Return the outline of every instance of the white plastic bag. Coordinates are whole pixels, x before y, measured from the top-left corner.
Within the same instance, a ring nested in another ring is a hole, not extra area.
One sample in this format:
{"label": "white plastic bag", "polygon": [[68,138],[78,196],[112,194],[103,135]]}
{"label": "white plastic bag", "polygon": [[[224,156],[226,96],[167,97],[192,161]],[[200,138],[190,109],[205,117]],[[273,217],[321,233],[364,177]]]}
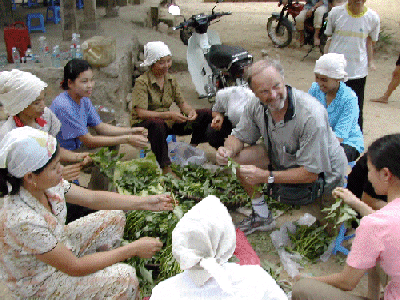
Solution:
{"label": "white plastic bag", "polygon": [[206,156],[204,151],[188,144],[183,142],[172,142],[168,144],[169,156],[171,161],[182,166],[189,164],[193,164],[200,165],[204,164],[207,160]]}

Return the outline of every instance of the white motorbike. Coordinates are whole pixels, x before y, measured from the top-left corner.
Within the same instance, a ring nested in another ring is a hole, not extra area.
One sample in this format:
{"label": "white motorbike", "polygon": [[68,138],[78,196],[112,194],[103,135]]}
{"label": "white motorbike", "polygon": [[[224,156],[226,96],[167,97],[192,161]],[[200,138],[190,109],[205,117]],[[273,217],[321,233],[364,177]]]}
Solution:
{"label": "white motorbike", "polygon": [[[207,98],[211,101],[218,90],[230,86],[241,85],[245,84],[244,74],[244,68],[251,63],[253,59],[251,55],[243,48],[235,46],[222,45],[218,33],[212,30],[207,30],[211,22],[225,15],[230,15],[230,12],[214,12],[215,5],[210,15],[200,14],[191,16],[187,21],[186,19],[177,26],[172,29],[176,30],[180,30],[180,37],[183,43],[188,45],[187,54],[188,69],[191,75],[192,81],[200,98]],[[171,14],[176,15],[180,14],[180,10],[175,6],[171,6],[169,10]]]}

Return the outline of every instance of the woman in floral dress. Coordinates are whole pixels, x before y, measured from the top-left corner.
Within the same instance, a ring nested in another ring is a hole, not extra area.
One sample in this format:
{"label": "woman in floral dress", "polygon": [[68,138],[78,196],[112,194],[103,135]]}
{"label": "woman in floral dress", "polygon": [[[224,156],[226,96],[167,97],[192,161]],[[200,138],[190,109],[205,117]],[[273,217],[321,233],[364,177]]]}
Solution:
{"label": "woman in floral dress", "polygon": [[[162,248],[162,243],[156,238],[142,238],[119,248],[123,234],[125,222],[125,216],[122,210],[172,210],[172,199],[166,195],[158,195],[145,197],[129,196],[103,191],[92,191],[69,183],[62,179],[62,168],[56,138],[42,131],[26,126],[15,129],[8,133],[0,143],[0,196],[4,196],[4,203],[0,213],[0,278],[17,297],[27,299],[134,299],[138,296],[138,282],[134,268],[120,262],[134,256],[149,258]],[[66,212],[65,201],[100,210],[65,226]]]}

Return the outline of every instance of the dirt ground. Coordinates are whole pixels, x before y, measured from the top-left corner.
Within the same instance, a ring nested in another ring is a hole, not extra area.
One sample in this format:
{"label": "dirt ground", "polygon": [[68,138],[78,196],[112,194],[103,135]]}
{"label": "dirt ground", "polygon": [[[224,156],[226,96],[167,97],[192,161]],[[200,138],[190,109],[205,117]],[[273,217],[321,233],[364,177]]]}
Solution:
{"label": "dirt ground", "polygon": [[[283,49],[275,48],[267,35],[266,26],[268,18],[272,12],[280,10],[276,2],[257,2],[237,3],[227,2],[218,4],[217,11],[231,11],[232,15],[223,17],[218,23],[211,25],[211,29],[218,31],[223,43],[240,46],[248,50],[256,60],[261,58],[261,51],[265,50],[269,55],[280,59],[284,67],[286,82],[299,89],[307,91],[314,79],[313,70],[315,61],[321,55],[315,50],[304,61],[300,61],[307,52],[307,48],[297,48],[294,43]],[[400,89],[394,92],[388,105],[373,103],[368,100],[381,96],[384,92],[390,80],[399,52],[399,44],[400,38],[398,8],[400,4],[400,0],[385,1],[377,0],[368,0],[366,4],[379,14],[385,34],[389,35],[393,44],[384,46],[376,55],[376,62],[377,70],[369,74],[366,87],[366,100],[364,108],[364,134],[366,147],[378,137],[388,133],[400,132],[399,116],[400,108]],[[256,233],[248,237],[261,260],[267,260],[273,264],[279,265],[279,258],[274,250],[270,240],[269,233]],[[338,255],[330,258],[327,263],[308,264],[303,272],[315,275],[327,274],[342,270],[343,255]],[[176,74],[182,87],[183,92],[187,100],[195,107],[209,106],[206,100],[198,100],[188,72],[181,72]],[[205,3],[201,0],[175,0],[186,17],[200,12],[209,13],[214,5],[213,3]],[[277,219],[277,227],[288,221],[294,220],[305,213],[307,208],[303,208],[290,214],[285,214]],[[366,275],[354,292],[366,296]],[[206,145],[199,146],[207,152],[208,158],[213,161],[215,152],[212,148]],[[0,285],[0,294],[2,299],[9,299],[5,288]],[[171,43],[180,43],[176,32],[171,35]],[[234,220],[238,220],[242,217],[239,213],[232,213]],[[284,271],[280,274],[282,279],[288,279]],[[118,21],[112,24],[118,27]]]}
{"label": "dirt ground", "polygon": [[[269,56],[279,58],[284,67],[286,82],[294,87],[307,91],[314,79],[313,71],[315,60],[319,58],[319,52],[315,49],[303,62],[302,59],[309,48],[300,48],[293,42],[286,48],[281,49],[274,47],[267,34],[266,28],[267,20],[273,11],[280,11],[276,3],[219,3],[216,11],[231,11],[232,15],[223,17],[220,22],[211,25],[211,29],[217,30],[220,35],[222,43],[241,46],[249,51],[256,60],[262,58],[262,51],[267,52]],[[391,37],[391,44],[385,44],[376,52],[375,57],[377,69],[369,72],[366,88],[366,96],[364,108],[364,138],[366,147],[376,138],[389,133],[400,132],[399,116],[400,108],[400,89],[396,90],[392,95],[387,105],[370,102],[369,100],[381,96],[389,83],[400,51],[399,43],[400,39],[398,9],[400,1],[386,1],[384,6],[380,0],[368,0],[366,4],[378,13],[381,19],[381,24],[384,34]],[[269,233],[257,233],[249,236],[249,239],[260,258],[278,266],[280,260],[270,241]],[[339,254],[330,258],[326,263],[308,264],[302,272],[314,275],[328,274],[340,271],[345,260],[345,255]],[[204,3],[200,0],[177,0],[176,3],[180,6],[182,13],[186,16],[202,12],[208,13],[215,4],[209,3]],[[294,211],[290,214],[285,214],[277,219],[277,227],[288,221],[296,220],[306,212],[308,208],[303,208],[298,211]],[[184,90],[189,100],[194,99],[195,95],[193,91],[191,83],[183,73],[176,75],[185,83]],[[364,276],[360,283],[353,292],[366,297],[367,287],[366,276]],[[281,279],[291,281],[284,270],[281,274]],[[232,214],[234,220],[240,220],[241,214]],[[209,148],[204,147],[208,154],[214,153]],[[196,106],[202,102],[194,101]]]}

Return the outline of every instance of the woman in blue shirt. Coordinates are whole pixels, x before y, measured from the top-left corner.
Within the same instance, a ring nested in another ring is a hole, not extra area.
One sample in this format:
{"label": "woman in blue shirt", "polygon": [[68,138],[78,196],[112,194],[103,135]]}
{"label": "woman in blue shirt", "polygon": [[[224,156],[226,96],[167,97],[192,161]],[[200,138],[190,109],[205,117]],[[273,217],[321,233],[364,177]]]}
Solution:
{"label": "woman in blue shirt", "polygon": [[346,61],[343,54],[330,53],[322,56],[316,61],[316,65],[314,71],[316,79],[309,90],[309,94],[316,98],[327,110],[328,114],[329,123],[345,151],[348,161],[355,161],[364,150],[364,142],[362,133],[358,123],[359,113],[360,113],[357,96],[344,82],[347,78],[347,74],[344,70],[346,65]]}

